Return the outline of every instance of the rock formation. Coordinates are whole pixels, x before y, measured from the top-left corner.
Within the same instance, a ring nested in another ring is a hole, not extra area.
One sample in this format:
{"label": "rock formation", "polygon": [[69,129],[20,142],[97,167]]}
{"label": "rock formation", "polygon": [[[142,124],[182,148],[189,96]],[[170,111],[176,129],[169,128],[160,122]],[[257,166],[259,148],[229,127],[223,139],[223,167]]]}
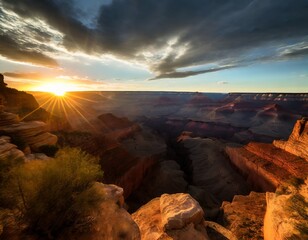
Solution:
{"label": "rock formation", "polygon": [[[297,122],[291,135],[287,142],[276,141],[272,144],[252,142],[244,146],[232,144],[226,147],[226,151],[229,156],[232,163],[255,189],[260,190],[267,193],[252,193],[248,196],[235,196],[232,203],[225,203],[221,206],[224,212],[224,225],[234,233],[240,239],[262,239],[262,225],[264,225],[264,240],[271,240],[302,239],[307,239],[308,226],[307,222],[308,196],[307,180],[308,164],[307,159],[304,158],[308,148],[306,119]],[[266,205],[266,213],[264,218],[265,209]]]}
{"label": "rock formation", "polygon": [[265,193],[260,193],[252,192],[247,196],[238,195],[233,198],[232,202],[223,202],[222,206],[223,214],[222,225],[231,231],[238,239],[245,240],[259,240],[263,239],[263,221],[265,213],[266,208]]}
{"label": "rock formation", "polygon": [[141,234],[141,239],[147,239],[151,240],[162,239],[194,239],[198,240],[200,239],[204,240],[209,239],[206,232],[205,228],[202,223],[203,217],[203,211],[197,202],[187,194],[177,194],[169,195],[165,194],[160,198],[155,198],[135,212],[132,217],[139,227]]}
{"label": "rock formation", "polygon": [[308,239],[308,177],[306,180],[302,181],[298,179],[293,181],[292,183],[282,185],[277,189],[276,193],[266,193],[266,197],[267,207],[264,222],[264,240],[276,240],[299,239]]}
{"label": "rock formation", "polygon": [[180,229],[187,225],[187,224],[192,223],[195,225],[199,224],[203,219],[204,213],[198,202],[191,197],[190,195],[186,194],[179,193],[174,195],[164,194],[160,197],[160,209],[162,217],[162,225],[164,230]]}
{"label": "rock formation", "polygon": [[24,150],[27,145],[34,151],[38,152],[41,146],[50,145],[55,145],[57,142],[57,137],[54,135],[47,132],[47,125],[43,122],[38,121],[24,122],[20,122],[18,116],[14,114],[2,111],[3,107],[0,107],[0,131],[2,135],[7,135],[12,137],[22,145],[24,145],[22,150]]}
{"label": "rock formation", "polygon": [[[273,144],[257,143],[250,143],[245,146],[230,144],[226,147],[226,152],[229,156],[232,164],[240,171],[247,181],[255,190],[268,191],[273,192],[281,184],[291,177],[305,177],[308,171],[308,163],[302,158],[275,147]],[[308,145],[308,142],[304,143]]]}
{"label": "rock formation", "polygon": [[195,138],[187,137],[183,138],[179,138],[184,147],[188,152],[188,156],[191,166],[192,172],[190,173],[192,180],[191,184],[200,188],[206,191],[208,195],[212,195],[220,202],[223,200],[231,200],[234,195],[249,193],[249,189],[245,181],[238,173],[234,171],[224,153],[224,145],[218,141],[210,139]]}
{"label": "rock formation", "polygon": [[302,119],[297,121],[293,129],[292,133],[287,141],[277,140],[273,141],[274,146],[275,146],[302,158],[306,159],[307,162],[308,160],[308,149],[307,145],[308,141],[308,118],[304,118]]}
{"label": "rock formation", "polygon": [[0,139],[0,161],[3,159],[8,159],[13,161],[18,159],[25,160],[25,156],[23,152],[16,148],[18,147],[10,142],[10,137],[5,136],[1,136]]}

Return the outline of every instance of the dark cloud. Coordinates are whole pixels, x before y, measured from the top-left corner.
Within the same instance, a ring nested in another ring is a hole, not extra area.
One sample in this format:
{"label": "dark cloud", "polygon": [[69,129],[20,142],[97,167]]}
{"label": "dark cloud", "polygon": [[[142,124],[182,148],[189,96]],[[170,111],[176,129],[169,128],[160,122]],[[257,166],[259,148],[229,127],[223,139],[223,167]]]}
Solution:
{"label": "dark cloud", "polygon": [[281,57],[283,58],[298,57],[308,56],[308,47],[304,48],[294,49],[288,52],[283,53]]}
{"label": "dark cloud", "polygon": [[3,56],[16,61],[27,62],[32,63],[38,65],[43,65],[49,67],[58,67],[58,66],[57,62],[53,59],[45,55],[40,52],[35,51],[26,49],[14,40],[9,37],[11,36],[0,34],[0,54]]}
{"label": "dark cloud", "polygon": [[223,66],[225,67],[221,67],[204,70],[194,71],[175,72],[165,73],[159,75],[154,78],[148,80],[153,80],[165,78],[182,78],[190,76],[192,76],[205,73],[215,72],[224,70],[232,68],[238,67],[240,66]]}
{"label": "dark cloud", "polygon": [[29,79],[33,80],[33,79],[37,80],[42,79],[43,76],[40,73],[30,72],[31,73],[27,72],[23,73],[19,72],[7,72],[3,73],[3,75],[8,77],[15,78],[25,79]]}
{"label": "dark cloud", "polygon": [[38,17],[44,20],[51,26],[65,34],[64,41],[64,46],[68,49],[73,51],[78,50],[82,50],[91,53],[96,44],[93,44],[94,37],[91,30],[86,27],[79,21],[74,18],[75,14],[73,2],[72,0],[63,1],[55,0],[13,0],[15,1],[7,0],[2,0],[4,7],[8,8],[23,17],[28,18]]}
{"label": "dark cloud", "polygon": [[[87,28],[77,16],[81,16],[76,9],[73,0],[64,1],[56,0],[2,0],[4,6],[24,17],[31,18],[35,16],[41,18],[65,35],[64,44],[68,50],[81,50],[91,54],[100,53],[110,53],[125,59],[139,61],[147,64],[156,75],[155,79],[166,78],[178,78],[227,69],[223,66],[240,66],[266,60],[279,60],[282,56],[276,51],[264,51],[269,45],[274,49],[303,41],[308,45],[308,0],[286,0],[282,1],[272,0],[235,0],[231,1],[219,0],[166,0],[162,1],[154,0],[113,0],[110,4],[102,6],[99,13],[96,26],[92,29]],[[209,70],[207,66],[204,70],[192,71],[178,71],[182,68],[206,64],[219,66]],[[307,50],[304,48],[283,54],[285,58],[307,56]],[[152,52],[151,57],[145,56],[142,52]],[[258,50],[258,56],[253,55]]]}

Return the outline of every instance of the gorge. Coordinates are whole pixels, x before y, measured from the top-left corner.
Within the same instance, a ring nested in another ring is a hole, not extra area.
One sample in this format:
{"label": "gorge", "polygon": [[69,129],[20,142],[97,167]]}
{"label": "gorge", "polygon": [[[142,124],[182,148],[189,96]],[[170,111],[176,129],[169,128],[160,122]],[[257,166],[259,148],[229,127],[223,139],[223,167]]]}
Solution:
{"label": "gorge", "polygon": [[[77,147],[99,158],[99,163],[104,172],[103,185],[96,186],[106,192],[106,199],[95,216],[91,215],[102,228],[98,231],[94,230],[77,236],[69,232],[63,232],[63,239],[97,239],[100,235],[104,239],[121,239],[120,232],[128,239],[185,239],[189,236],[200,239],[286,239],[291,236],[302,238],[307,236],[307,219],[302,215],[282,229],[275,223],[277,216],[287,216],[292,218],[291,210],[284,209],[280,202],[285,200],[291,207],[293,203],[290,199],[300,199],[302,206],[307,208],[307,177],[308,121],[305,117],[308,101],[307,94],[221,94],[189,93],[93,92],[69,93],[65,98],[74,98],[78,103],[79,108],[92,114],[85,119],[71,108],[67,110],[55,107],[52,111],[38,107],[44,104],[41,93],[32,93],[38,100],[30,99],[33,103],[25,113],[25,107],[20,105],[18,96],[16,105],[7,103],[12,95],[2,94],[2,103],[0,117],[1,144],[0,156],[4,159],[7,155],[21,157],[25,162],[37,160],[44,161],[51,158],[41,153],[42,146]],[[177,206],[173,211],[175,224],[182,223],[173,227],[163,227],[171,218],[166,216],[162,204],[166,204],[167,209]],[[2,236],[12,236],[11,229],[2,224]],[[118,221],[123,221],[123,228],[107,228]],[[177,213],[182,211],[190,217],[181,220]],[[15,90],[4,90],[22,96],[26,94]],[[190,210],[190,205],[198,212],[198,218]],[[103,216],[113,219],[109,224]],[[32,111],[35,117],[33,122],[31,116]],[[29,119],[22,117],[28,114]],[[299,231],[297,226],[304,230]]]}

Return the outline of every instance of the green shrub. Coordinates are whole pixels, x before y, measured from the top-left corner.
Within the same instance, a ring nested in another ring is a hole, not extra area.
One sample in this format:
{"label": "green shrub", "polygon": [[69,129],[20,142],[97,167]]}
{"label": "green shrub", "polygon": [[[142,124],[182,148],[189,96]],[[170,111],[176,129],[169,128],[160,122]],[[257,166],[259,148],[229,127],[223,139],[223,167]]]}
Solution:
{"label": "green shrub", "polygon": [[102,177],[102,173],[97,159],[77,149],[66,148],[59,151],[56,155],[55,159],[44,161],[32,161],[21,166],[15,169],[13,178],[14,180],[14,191],[18,193],[19,201],[18,207],[23,213],[25,218],[29,224],[30,229],[49,236],[57,236],[63,228],[72,227],[74,223],[87,215],[90,210],[96,208],[102,199],[102,194],[95,188],[93,184]]}
{"label": "green shrub", "polygon": [[39,152],[43,153],[50,157],[54,157],[58,151],[59,149],[60,148],[55,145],[44,145],[38,148]]}

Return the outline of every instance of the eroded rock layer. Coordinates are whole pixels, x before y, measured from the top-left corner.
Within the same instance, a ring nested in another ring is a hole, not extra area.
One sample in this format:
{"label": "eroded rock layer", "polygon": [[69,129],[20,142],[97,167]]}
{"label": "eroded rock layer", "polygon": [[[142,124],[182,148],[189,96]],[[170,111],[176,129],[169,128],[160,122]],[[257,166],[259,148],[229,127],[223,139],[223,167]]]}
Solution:
{"label": "eroded rock layer", "polygon": [[[203,215],[203,211],[197,202],[188,194],[177,194],[167,195],[167,194],[160,198],[155,198],[135,212],[132,217],[139,227],[141,234],[141,239],[154,240],[158,239],[165,240],[169,239],[182,240],[186,239],[205,240],[209,239],[202,223]],[[179,205],[174,206],[175,201]],[[186,213],[184,214],[177,214],[180,212]],[[174,211],[176,207],[176,212]]]}
{"label": "eroded rock layer", "polygon": [[244,146],[233,144],[228,145],[226,148],[226,152],[229,156],[232,163],[242,174],[253,187],[256,190],[273,192],[281,184],[293,176],[294,177],[305,177],[308,171],[308,163],[302,158],[275,147],[273,144],[253,143],[249,143],[248,145]]}
{"label": "eroded rock layer", "polygon": [[47,127],[46,123],[40,121],[20,122],[18,116],[14,114],[2,111],[0,111],[0,132],[4,135],[8,135],[12,137],[21,144],[25,146],[26,145],[30,146],[31,150],[35,151],[39,151],[40,147],[48,145],[56,145],[58,138],[54,135],[47,132]]}
{"label": "eroded rock layer", "polygon": [[299,239],[308,239],[308,215],[307,211],[308,207],[308,177],[305,181],[298,179],[292,181],[279,187],[275,193],[266,193],[266,197],[267,207],[264,222],[264,240],[276,240]]}
{"label": "eroded rock layer", "polygon": [[222,205],[222,209],[224,213],[223,218],[223,225],[233,233],[238,239],[245,240],[263,240],[263,221],[266,209],[265,193],[260,193],[252,192],[247,196],[243,196],[239,195],[235,196],[232,202],[224,202]]}
{"label": "eroded rock layer", "polygon": [[274,146],[275,146],[302,158],[306,159],[307,162],[308,160],[308,118],[304,118],[302,119],[297,121],[293,129],[292,133],[287,141],[277,140],[273,141]]}

